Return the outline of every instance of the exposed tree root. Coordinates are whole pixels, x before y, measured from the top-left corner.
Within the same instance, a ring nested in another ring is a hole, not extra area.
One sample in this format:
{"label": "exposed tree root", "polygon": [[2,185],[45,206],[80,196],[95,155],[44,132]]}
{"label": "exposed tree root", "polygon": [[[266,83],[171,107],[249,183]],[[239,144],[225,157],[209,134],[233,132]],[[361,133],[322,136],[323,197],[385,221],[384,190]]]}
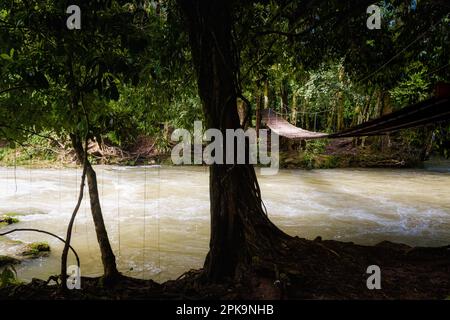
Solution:
{"label": "exposed tree root", "polygon": [[[383,242],[375,246],[364,246],[334,241],[308,240],[295,237],[285,242],[284,253],[279,253],[276,259],[263,256],[255,257],[249,265],[245,266],[247,272],[238,280],[234,279],[218,284],[207,283],[203,281],[203,270],[190,270],[177,279],[160,284],[150,280],[141,280],[122,276],[113,287],[105,287],[101,278],[82,278],[82,290],[72,290],[64,294],[60,292],[56,284],[48,285],[46,281],[36,280],[28,284],[9,287],[0,290],[0,299],[195,299],[342,299],[444,299],[450,295],[450,246],[437,248],[414,248],[404,245],[387,242]],[[381,268],[381,290],[369,290],[366,285],[366,281],[369,276],[366,272],[367,267],[374,264]]]}

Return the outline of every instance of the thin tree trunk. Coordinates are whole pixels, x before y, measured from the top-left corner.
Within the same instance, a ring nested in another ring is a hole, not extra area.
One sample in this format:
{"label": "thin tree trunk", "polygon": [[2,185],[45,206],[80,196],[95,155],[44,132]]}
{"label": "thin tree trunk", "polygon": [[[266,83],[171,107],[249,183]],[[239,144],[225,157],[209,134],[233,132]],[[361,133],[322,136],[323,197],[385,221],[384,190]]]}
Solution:
{"label": "thin tree trunk", "polygon": [[[371,107],[372,99],[375,93],[375,91],[371,91],[373,92],[370,92],[366,99],[366,102],[364,107],[361,113],[361,117],[358,120],[358,124],[360,124],[366,121],[370,118],[370,111]],[[366,137],[361,137],[361,146],[364,147],[365,143]]]}
{"label": "thin tree trunk", "polygon": [[269,86],[267,78],[264,82],[264,108],[266,111],[269,107]]}
{"label": "thin tree trunk", "polygon": [[[340,89],[337,95],[337,117],[336,130],[340,131],[345,128],[344,127],[344,105],[345,101],[344,98],[344,94]],[[339,79],[340,83],[343,83],[344,81],[345,74],[343,66],[342,65],[339,69]]]}
{"label": "thin tree trunk", "polygon": [[[291,111],[290,122],[295,126],[296,126],[297,120],[297,98],[295,92],[293,92],[292,97],[292,102]],[[288,143],[288,148],[290,151],[294,151],[295,150],[295,146],[298,144],[296,140],[290,139],[289,139],[287,143]]]}
{"label": "thin tree trunk", "polygon": [[428,127],[423,128],[424,133],[424,137],[425,136],[421,154],[420,155],[420,161],[424,161],[428,160],[430,153],[432,149],[434,138],[433,129]]}
{"label": "thin tree trunk", "polygon": [[255,126],[257,137],[258,139],[259,137],[259,131],[261,127],[261,98],[259,89],[257,90],[256,103],[256,109],[255,107],[256,113],[256,122]]}
{"label": "thin tree trunk", "polygon": [[[392,107],[390,99],[390,96],[388,92],[385,92],[383,98],[383,102],[381,111],[380,116],[383,116],[391,113],[392,111]],[[383,152],[389,149],[391,145],[390,136],[389,132],[386,135],[381,137],[381,149]]]}
{"label": "thin tree trunk", "polygon": [[237,107],[240,120],[240,124],[242,127],[247,126],[250,124],[244,122],[247,118],[247,113],[248,107],[246,104],[243,100],[239,100],[238,104],[237,102]]}
{"label": "thin tree trunk", "polygon": [[291,122],[295,127],[297,124],[297,97],[295,93],[295,91],[292,96],[292,100],[291,117]]}
{"label": "thin tree trunk", "polygon": [[[225,165],[215,164],[210,166],[210,203],[211,225],[210,250],[204,263],[204,275],[206,280],[212,282],[220,282],[228,279],[245,275],[245,271],[251,264],[253,257],[267,258],[278,246],[281,239],[289,237],[272,224],[263,210],[259,187],[253,166],[248,164],[238,165]],[[178,0],[188,26],[194,65],[197,72],[198,88],[208,128],[217,128],[224,133],[226,129],[239,129],[239,118],[236,110],[237,88],[235,81],[238,71],[238,61],[234,60],[231,30],[230,1],[226,0],[203,1],[199,0]]]}
{"label": "thin tree trunk", "polygon": [[[115,256],[111,247],[104,222],[103,217],[98,190],[96,174],[88,159],[87,161],[86,174],[88,183],[91,209],[98,242],[100,247],[102,263],[103,265],[105,282],[112,282],[117,279],[120,274],[117,269],[116,264]],[[70,134],[71,140],[79,161],[84,165],[85,153],[88,150],[84,150],[83,146],[79,137],[73,134]]]}
{"label": "thin tree trunk", "polygon": [[[87,153],[85,153],[83,164],[83,170],[81,178],[79,195],[77,203],[75,207],[68,225],[65,243],[62,253],[61,258],[61,278],[62,286],[63,290],[67,289],[67,265],[68,251],[69,251],[72,234],[73,225],[77,214],[81,205],[84,193],[85,182],[87,167],[87,156],[86,158]],[[85,149],[88,145],[88,140],[86,138]]]}
{"label": "thin tree trunk", "polygon": [[286,118],[289,114],[288,97],[288,95],[287,86],[284,80],[281,84],[280,87],[280,103],[281,107],[280,110],[282,114],[285,114]]}

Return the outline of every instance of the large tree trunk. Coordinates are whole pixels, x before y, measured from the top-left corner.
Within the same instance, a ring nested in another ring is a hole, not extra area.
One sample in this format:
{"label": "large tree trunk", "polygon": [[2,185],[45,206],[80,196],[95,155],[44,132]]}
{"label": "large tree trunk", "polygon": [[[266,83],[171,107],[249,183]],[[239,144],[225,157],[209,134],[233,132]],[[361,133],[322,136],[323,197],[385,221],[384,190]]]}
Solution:
{"label": "large tree trunk", "polygon": [[[262,206],[259,187],[253,166],[248,164],[240,165],[221,165],[215,164],[210,167],[210,203],[211,227],[210,250],[205,261],[204,270],[205,280],[217,282],[242,275],[255,257],[267,258],[287,236],[270,222]],[[238,61],[235,60],[231,31],[230,0],[212,0],[208,1],[194,0],[178,0],[188,26],[192,53],[197,75],[199,92],[208,128],[216,128],[222,131],[239,128],[239,118],[236,110],[237,88]]]}
{"label": "large tree trunk", "polygon": [[[96,174],[89,160],[87,160],[86,175],[88,183],[91,210],[95,227],[98,242],[100,247],[102,262],[104,270],[104,275],[105,283],[115,281],[120,274],[117,269],[116,264],[115,256],[112,250],[104,222],[103,217],[98,190],[97,179]],[[81,140],[75,134],[70,134],[71,140],[79,161],[84,165],[85,153],[88,150],[84,150]]]}

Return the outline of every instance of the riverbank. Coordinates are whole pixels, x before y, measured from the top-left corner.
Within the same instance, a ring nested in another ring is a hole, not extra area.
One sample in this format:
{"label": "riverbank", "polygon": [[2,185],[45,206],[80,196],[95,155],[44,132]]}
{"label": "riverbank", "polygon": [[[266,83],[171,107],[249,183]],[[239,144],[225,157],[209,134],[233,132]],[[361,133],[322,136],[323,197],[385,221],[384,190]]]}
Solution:
{"label": "riverbank", "polygon": [[[370,137],[361,139],[348,138],[336,139],[327,139],[308,141],[295,141],[281,140],[280,159],[280,168],[295,169],[368,168],[416,168],[421,167],[424,156],[421,149],[394,139],[386,141],[385,137]],[[113,165],[150,165],[157,164],[172,165],[170,154],[170,148],[158,146],[154,138],[146,136],[139,136],[134,143],[126,148],[122,148],[107,141],[100,143],[92,140],[89,145],[89,156],[92,164]],[[35,168],[49,168],[76,167],[77,163],[75,153],[70,147],[62,143],[57,143],[39,138],[37,143],[10,149],[7,145],[0,146],[0,166],[19,166]],[[379,143],[381,138],[383,143]]]}
{"label": "riverbank", "polygon": [[301,146],[297,146],[292,150],[286,150],[287,148],[280,152],[280,167],[291,169],[297,168],[308,169],[356,168],[417,168],[422,166],[423,156],[420,149],[409,145],[406,146],[402,143],[395,140],[390,141],[388,146],[378,143],[379,138],[370,137],[363,140],[351,138],[334,139],[310,141],[305,143]]}
{"label": "riverbank", "polygon": [[[24,145],[13,147],[4,142],[0,144],[0,166],[7,167],[17,166],[31,168],[61,168],[65,167],[70,168],[76,167],[78,164],[75,152],[68,141],[52,140],[38,137],[34,137],[32,142]],[[149,165],[163,162],[167,164],[170,159],[170,154],[163,148],[158,147],[155,139],[147,136],[139,136],[134,143],[124,148],[105,140],[100,143],[95,140],[90,140],[88,153],[91,164],[98,165],[125,165],[129,166],[140,165]]]}
{"label": "riverbank", "polygon": [[[191,270],[176,280],[172,280],[159,284],[155,281],[124,277],[112,286],[105,286],[100,278],[82,278],[82,289],[62,293],[53,280],[47,281],[35,279],[29,284],[13,285],[0,290],[0,300],[17,299],[136,299],[192,299],[196,300],[209,299],[224,299],[228,300],[239,299],[448,299],[450,295],[450,246],[435,248],[415,248],[385,241],[373,246],[360,246],[350,242],[326,241],[317,238],[313,241],[294,237],[287,243],[286,252],[275,261],[264,258],[254,260],[253,264],[249,265],[249,272],[239,281],[231,280],[224,283],[211,285],[204,284],[201,276],[202,270]],[[371,274],[366,272],[369,265],[378,265],[381,271],[381,289],[368,289],[367,280]]]}

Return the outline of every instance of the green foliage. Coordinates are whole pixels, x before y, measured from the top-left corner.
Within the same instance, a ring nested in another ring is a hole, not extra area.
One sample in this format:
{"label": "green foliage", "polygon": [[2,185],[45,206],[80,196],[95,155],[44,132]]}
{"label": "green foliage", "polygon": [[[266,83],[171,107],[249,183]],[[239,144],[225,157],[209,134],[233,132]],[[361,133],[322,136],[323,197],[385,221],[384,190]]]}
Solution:
{"label": "green foliage", "polygon": [[[44,131],[52,133],[59,139],[73,133],[82,136],[88,134],[100,141],[104,138],[114,144],[125,148],[133,144],[139,135],[151,135],[159,150],[169,149],[168,127],[192,129],[194,121],[202,119],[201,103],[198,96],[186,28],[175,1],[160,1],[157,10],[146,0],[140,7],[135,1],[84,1],[82,11],[82,30],[70,31],[64,26],[66,2],[0,0],[0,138],[6,138],[9,142],[41,145],[31,136]],[[374,31],[365,28],[367,15],[362,14],[371,2],[346,0],[317,3],[305,10],[305,1],[290,2],[276,1],[233,2],[235,55],[240,58],[240,74],[236,89],[246,96],[254,108],[257,100],[261,99],[264,83],[269,83],[269,107],[285,113],[292,122],[293,101],[296,97],[298,113],[295,124],[310,130],[333,132],[376,117],[387,110],[399,108],[429,97],[435,81],[450,81],[445,65],[450,61],[450,17],[438,2],[420,2],[414,10],[403,1],[379,1],[383,14],[383,29]],[[56,155],[47,146],[13,154],[11,150],[0,149],[0,162],[10,164],[27,163],[26,157],[54,160]],[[435,147],[445,150],[447,135],[441,131],[436,134]],[[387,96],[392,100],[381,103],[379,98]],[[91,129],[87,133],[87,119]]]}
{"label": "green foliage", "polygon": [[[17,2],[12,10],[9,1],[0,1],[1,18],[0,25],[0,38],[8,40],[0,45],[0,69],[4,76],[0,81],[0,136],[12,141],[29,142],[33,132],[50,131],[62,136],[72,133],[81,136],[88,134],[100,141],[102,136],[118,146],[125,147],[132,145],[138,135],[145,134],[155,136],[160,146],[165,149],[167,137],[161,128],[165,125],[190,128],[201,112],[189,52],[185,49],[188,43],[182,22],[172,2],[161,3],[159,12],[146,2],[143,6],[137,6],[134,2],[116,1],[101,2],[88,0],[82,7],[83,22],[81,31],[70,31],[56,21],[63,21],[67,18],[64,1],[48,2],[31,1],[33,5]],[[90,131],[86,132],[88,120],[90,125]]]}
{"label": "green foliage", "polygon": [[398,106],[402,106],[418,102],[427,98],[430,96],[430,90],[431,84],[430,80],[427,76],[428,71],[426,67],[420,62],[416,61],[407,67],[406,72],[406,79],[399,82],[397,86],[390,90],[391,96]]}
{"label": "green foliage", "polygon": [[325,149],[327,142],[324,138],[320,140],[312,140],[307,142],[305,150],[301,154],[301,163],[303,167],[310,169],[317,168],[321,168],[323,169],[336,167],[338,163],[338,159],[332,156],[324,155]]}
{"label": "green foliage", "polygon": [[[119,87],[122,83],[137,82],[139,75],[139,70],[143,68],[141,55],[147,47],[149,33],[142,32],[143,28],[158,27],[157,23],[150,18],[151,10],[142,10],[123,5],[122,1],[110,1],[103,3],[96,1],[88,1],[83,4],[83,30],[72,32],[57,22],[66,20],[65,3],[61,1],[43,3],[34,0],[34,5],[16,2],[12,11],[8,1],[1,1],[0,5],[4,16],[2,21],[7,27],[7,35],[0,35],[8,40],[3,46],[2,51],[10,52],[9,59],[4,56],[0,61],[0,67],[4,76],[0,88],[17,88],[0,95],[2,120],[0,124],[1,132],[8,139],[27,139],[23,129],[32,129],[39,132],[45,129],[58,133],[74,133],[80,136],[88,134],[96,136],[109,129],[103,126],[100,120],[109,117],[111,113],[108,102],[119,98]],[[86,132],[88,119],[91,125],[90,132]],[[21,105],[20,111],[14,107]]]}
{"label": "green foliage", "polygon": [[3,268],[2,272],[0,274],[0,288],[3,288],[12,285],[20,283],[17,279],[17,273],[13,265],[7,265],[7,266]]}
{"label": "green foliage", "polygon": [[433,147],[435,151],[436,149],[436,153],[448,159],[450,158],[450,123],[446,122],[448,123],[444,123],[437,126],[433,133]]}
{"label": "green foliage", "polygon": [[[62,143],[57,145],[56,141],[64,141],[63,139],[47,131],[40,132],[40,134],[44,136],[30,135],[19,145],[12,142],[10,146],[0,148],[0,164],[6,166],[28,166],[43,165],[46,163],[56,162]],[[43,136],[51,137],[52,140]]]}
{"label": "green foliage", "polygon": [[311,154],[319,154],[324,152],[325,151],[325,147],[327,144],[327,140],[325,139],[322,139],[318,140],[312,140],[307,142],[305,152]]}

